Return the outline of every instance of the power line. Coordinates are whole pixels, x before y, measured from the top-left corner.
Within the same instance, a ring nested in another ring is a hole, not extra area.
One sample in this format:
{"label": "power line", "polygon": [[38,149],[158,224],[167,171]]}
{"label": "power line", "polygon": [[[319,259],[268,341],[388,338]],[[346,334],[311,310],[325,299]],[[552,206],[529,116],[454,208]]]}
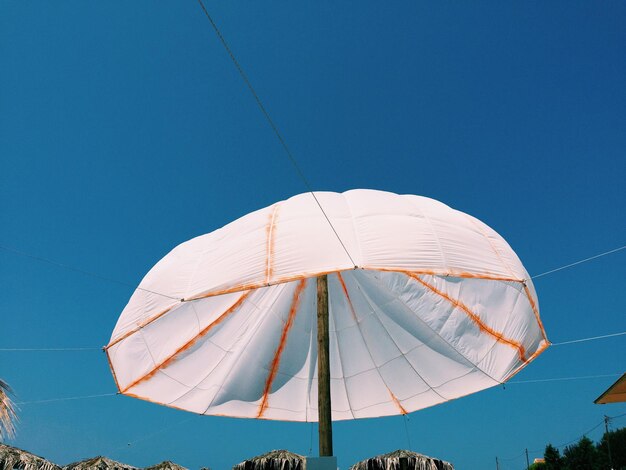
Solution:
{"label": "power line", "polygon": [[186,418],[182,420],[165,426],[161,428],[155,432],[139,438],[135,440],[131,441],[124,445],[114,448],[107,452],[107,454],[111,454],[118,451],[129,448],[138,443],[147,440],[151,439],[156,436],[163,433],[168,430],[172,428],[176,427],[182,424],[198,418],[204,415],[194,415],[194,416]]}
{"label": "power line", "polygon": [[535,275],[530,278],[535,279],[552,273],[572,267],[613,253],[626,249],[626,245],[620,247],[583,259],[560,267]]}
{"label": "power line", "polygon": [[[135,286],[127,282],[105,276],[57,261],[20,250],[2,245],[0,245],[0,250],[61,268],[91,277],[97,279],[157,295],[179,301],[183,299],[138,286]],[[530,277],[533,279],[565,269],[600,257],[626,249],[626,245],[558,268]],[[588,341],[622,335],[626,334],[626,332],[622,332],[613,334],[558,343],[553,343],[552,346],[556,346],[578,342]],[[0,351],[34,350],[49,350],[47,349],[9,349],[5,348]],[[64,350],[73,349],[77,350],[84,349],[93,349],[91,348],[61,348],[58,350]],[[321,206],[320,207],[331,227],[333,227]],[[311,190],[311,195],[315,196]],[[101,348],[92,348],[96,350]],[[336,233],[337,238],[341,241]],[[316,197],[316,202],[319,204]],[[349,255],[346,249],[346,253]]]}
{"label": "power line", "polygon": [[402,414],[403,420],[404,420],[404,424],[406,435],[408,445],[408,449],[411,450],[412,448],[411,442],[409,429],[408,422],[409,419],[407,414]]}
{"label": "power line", "polygon": [[[96,351],[101,351],[103,347],[46,347],[44,348],[0,348],[0,352],[67,352]],[[578,343],[598,340],[626,335],[626,330],[625,332],[621,332],[598,336],[566,341],[565,342],[553,343],[552,346],[558,346]],[[612,376],[612,375],[578,377],[581,378],[590,378]],[[570,380],[575,378],[553,379],[545,379],[545,381],[560,380]],[[508,382],[511,383],[524,383],[522,382]]]}
{"label": "power line", "polygon": [[[605,423],[605,419],[611,420],[617,419],[621,417],[626,416],[626,413],[619,415],[611,417],[612,416],[607,416],[601,421],[585,432],[577,437],[569,441],[559,445],[553,446],[554,448],[559,449],[566,446],[578,441],[589,434],[594,431]],[[544,453],[544,449],[540,449],[538,450],[528,450],[529,453],[536,454]],[[523,453],[518,456],[512,459],[503,459],[506,460],[513,460],[518,458],[524,454]]]}
{"label": "power line", "polygon": [[507,382],[507,385],[510,384],[538,383],[545,382],[567,381],[576,380],[589,379],[602,378],[613,377],[622,375],[622,373],[615,373],[613,374],[596,375],[588,376],[581,376],[563,377],[540,379],[535,379],[519,381],[515,381]]}
{"label": "power line", "polygon": [[560,448],[561,448],[571,444],[578,441],[592,432],[596,429],[604,424],[604,420],[602,420],[602,421],[584,433],[578,437],[572,440],[560,445],[553,447]]}
{"label": "power line", "polygon": [[181,300],[178,298],[140,287],[136,287],[128,282],[122,281],[101,275],[96,273],[72,266],[56,261],[19,250],[0,245],[0,249],[10,253],[35,260],[78,273],[91,277],[127,287],[165,297],[175,300]]}
{"label": "power line", "polygon": [[199,5],[207,18],[223,46],[247,87],[253,96],[260,110],[270,126],[302,181],[314,199],[351,262],[356,268],[356,264],[337,232],[314,192],[311,186],[288,146],[284,138],[265,107],[247,75],[236,58],[234,54],[217,25],[207,10],[202,0],[198,0]]}
{"label": "power line", "polygon": [[106,397],[118,395],[118,393],[107,393],[105,394],[89,395],[69,397],[54,398],[50,399],[36,400],[17,402],[14,404],[19,405],[24,405],[37,404],[57,402],[78,400],[85,399]]}
{"label": "power line", "polygon": [[550,346],[558,346],[577,343],[591,341],[613,337],[619,336],[626,335],[626,331],[622,332],[610,334],[599,336],[585,338],[573,340],[558,343],[554,343]]}
{"label": "power line", "polygon": [[499,457],[499,460],[502,461],[512,461],[517,460],[524,456],[525,452],[526,451],[521,451],[523,452],[514,457],[509,458],[505,458]]}
{"label": "power line", "polygon": [[96,351],[94,350],[102,351],[102,348],[88,347],[77,347],[73,348],[68,348],[0,348],[0,352],[54,352],[77,351]]}

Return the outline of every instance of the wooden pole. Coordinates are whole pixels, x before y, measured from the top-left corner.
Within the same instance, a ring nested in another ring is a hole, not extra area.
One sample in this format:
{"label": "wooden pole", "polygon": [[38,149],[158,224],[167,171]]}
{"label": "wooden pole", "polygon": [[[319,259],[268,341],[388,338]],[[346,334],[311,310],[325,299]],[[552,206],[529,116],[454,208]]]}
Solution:
{"label": "wooden pole", "polygon": [[328,292],[327,275],[322,275],[317,278],[317,313],[318,345],[318,413],[319,435],[319,456],[333,456],[332,439],[332,426],[330,382],[329,339],[329,325]]}
{"label": "wooden pole", "polygon": [[526,447],[525,452],[527,464],[527,470],[531,469],[530,468],[529,459],[528,449]]}

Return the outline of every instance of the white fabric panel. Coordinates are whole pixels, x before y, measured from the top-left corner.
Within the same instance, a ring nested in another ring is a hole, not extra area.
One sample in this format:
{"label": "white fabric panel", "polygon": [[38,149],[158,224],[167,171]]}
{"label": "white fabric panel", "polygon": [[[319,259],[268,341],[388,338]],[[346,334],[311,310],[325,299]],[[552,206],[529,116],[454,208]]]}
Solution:
{"label": "white fabric panel", "polygon": [[493,230],[474,218],[428,198],[357,189],[343,194],[315,193],[348,251],[348,256],[310,193],[297,196],[250,214],[218,230],[177,246],[147,274],[118,320],[107,351],[121,393],[202,414],[298,421],[317,421],[317,360],[316,275],[328,272],[332,414],[334,420],[391,415],[418,410],[501,383],[523,367],[548,345],[536,313],[537,297],[526,271],[508,244]]}

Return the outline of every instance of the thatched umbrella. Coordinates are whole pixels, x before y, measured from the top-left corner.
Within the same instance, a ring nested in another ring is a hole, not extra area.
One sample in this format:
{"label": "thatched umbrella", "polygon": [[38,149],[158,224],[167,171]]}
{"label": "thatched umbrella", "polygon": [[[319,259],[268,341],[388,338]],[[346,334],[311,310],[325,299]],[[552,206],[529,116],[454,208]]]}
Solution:
{"label": "thatched umbrella", "polygon": [[290,452],[286,450],[275,450],[268,453],[254,457],[240,463],[233,467],[233,470],[305,470],[306,459],[304,456]]}
{"label": "thatched umbrella", "polygon": [[0,470],[11,470],[15,469],[28,470],[61,470],[61,467],[43,458],[25,451],[21,449],[2,444],[0,444]]}
{"label": "thatched umbrella", "polygon": [[102,456],[98,456],[93,458],[72,463],[63,467],[63,470],[138,470],[137,468],[123,463],[118,462]]}
{"label": "thatched umbrella", "polygon": [[187,468],[170,461],[164,461],[160,463],[153,466],[147,467],[143,470],[188,470]]}
{"label": "thatched umbrella", "polygon": [[352,466],[350,470],[454,470],[453,465],[444,461],[407,450],[396,450],[396,451],[364,460]]}

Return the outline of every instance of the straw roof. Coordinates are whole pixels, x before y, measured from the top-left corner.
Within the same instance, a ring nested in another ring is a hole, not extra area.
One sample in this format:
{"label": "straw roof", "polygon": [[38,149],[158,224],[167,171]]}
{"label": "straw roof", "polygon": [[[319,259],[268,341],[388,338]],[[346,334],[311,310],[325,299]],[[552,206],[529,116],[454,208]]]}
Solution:
{"label": "straw roof", "polygon": [[118,462],[102,456],[98,456],[93,458],[72,463],[63,467],[63,470],[137,470],[137,468],[123,463]]}
{"label": "straw roof", "polygon": [[626,402],[626,373],[625,373],[612,385],[599,397],[593,403],[600,404]]}
{"label": "straw roof", "polygon": [[160,463],[153,466],[147,467],[146,466],[145,470],[188,470],[187,468],[170,461],[164,461]]}
{"label": "straw roof", "polygon": [[254,457],[240,463],[233,467],[233,470],[304,470],[306,465],[306,460],[304,456],[290,452],[286,450],[275,450],[268,453]]}
{"label": "straw roof", "polygon": [[61,470],[61,467],[43,458],[18,448],[12,447],[4,444],[0,444],[0,470],[11,470],[15,469],[28,470]]}
{"label": "straw roof", "polygon": [[450,463],[414,452],[406,450],[396,450],[396,451],[364,460],[352,466],[350,470],[454,470],[454,467]]}

